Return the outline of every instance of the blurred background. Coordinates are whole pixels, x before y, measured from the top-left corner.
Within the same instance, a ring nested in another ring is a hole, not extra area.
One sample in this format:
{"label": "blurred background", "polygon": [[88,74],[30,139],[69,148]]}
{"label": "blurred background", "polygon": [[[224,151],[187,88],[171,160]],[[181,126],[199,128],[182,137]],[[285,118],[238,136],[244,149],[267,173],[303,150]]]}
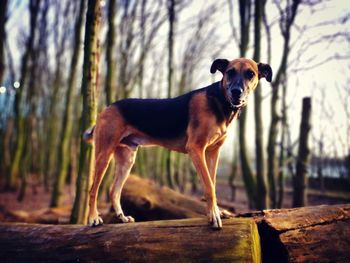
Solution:
{"label": "blurred background", "polygon": [[[279,1],[227,0],[203,1],[181,0],[99,0],[102,15],[97,33],[99,40],[97,61],[99,73],[94,97],[97,102],[97,113],[116,100],[130,97],[147,98],[160,98],[173,97],[208,85],[221,79],[220,73],[210,74],[209,70],[213,59],[246,57],[272,65],[273,81],[269,83],[263,79],[238,120],[232,126],[220,158],[217,187],[219,201],[228,208],[237,212],[253,209],[276,208],[320,204],[344,203],[350,201],[350,60],[350,7],[346,0],[294,0]],[[1,0],[0,8],[0,206],[5,209],[30,209],[48,207],[71,206],[76,196],[76,184],[79,165],[83,93],[82,89],[84,48],[87,42],[85,34],[89,22],[86,18],[88,0]],[[201,196],[201,186],[188,156],[156,148],[139,149],[133,173],[187,195]],[[113,173],[113,161],[101,186],[100,197],[105,201]]]}

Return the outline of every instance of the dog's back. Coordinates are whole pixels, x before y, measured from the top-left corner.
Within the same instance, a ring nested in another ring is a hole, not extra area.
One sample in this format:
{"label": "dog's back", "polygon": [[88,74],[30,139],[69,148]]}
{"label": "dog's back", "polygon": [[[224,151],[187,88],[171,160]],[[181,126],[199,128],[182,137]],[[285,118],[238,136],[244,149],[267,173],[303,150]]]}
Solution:
{"label": "dog's back", "polygon": [[113,103],[113,106],[117,107],[126,122],[135,127],[146,134],[155,138],[166,139],[172,139],[180,137],[185,134],[189,119],[189,103],[193,95],[196,93],[205,91],[205,87],[171,99],[124,99]]}

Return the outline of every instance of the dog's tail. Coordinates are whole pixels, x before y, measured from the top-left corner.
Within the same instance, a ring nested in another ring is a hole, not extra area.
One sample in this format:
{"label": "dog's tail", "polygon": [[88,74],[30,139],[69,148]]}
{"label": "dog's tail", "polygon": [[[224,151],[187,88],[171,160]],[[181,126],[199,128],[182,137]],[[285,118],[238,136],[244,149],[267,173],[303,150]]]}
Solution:
{"label": "dog's tail", "polygon": [[92,143],[93,137],[95,126],[94,126],[92,127],[91,127],[84,131],[83,136],[84,137],[82,137],[84,141],[88,143]]}

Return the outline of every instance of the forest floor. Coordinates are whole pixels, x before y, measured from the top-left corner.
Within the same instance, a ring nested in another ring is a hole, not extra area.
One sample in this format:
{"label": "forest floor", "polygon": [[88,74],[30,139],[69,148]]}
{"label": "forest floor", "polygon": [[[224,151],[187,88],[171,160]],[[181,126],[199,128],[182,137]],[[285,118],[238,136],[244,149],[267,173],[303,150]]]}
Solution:
{"label": "forest floor", "polygon": [[[19,218],[25,218],[31,215],[35,214],[39,215],[49,207],[51,196],[51,192],[46,191],[43,186],[37,184],[37,183],[29,181],[24,200],[20,202],[17,200],[18,192],[0,192],[0,221],[15,221]],[[234,201],[230,201],[231,195],[231,189],[226,182],[219,180],[217,184],[218,202],[228,206],[233,209],[235,213],[244,213],[249,211],[245,190],[242,184],[238,184]],[[350,203],[350,193],[338,192],[333,192],[327,191],[323,192],[313,189],[308,189],[308,205],[311,206],[325,204],[341,204]],[[65,187],[63,205],[57,210],[64,219],[58,223],[67,222],[74,199],[75,184],[72,184]],[[284,196],[283,208],[290,208],[292,201],[292,189],[287,186]],[[109,210],[109,204],[103,201],[99,202],[101,212]],[[194,195],[199,199],[203,195],[199,192]]]}

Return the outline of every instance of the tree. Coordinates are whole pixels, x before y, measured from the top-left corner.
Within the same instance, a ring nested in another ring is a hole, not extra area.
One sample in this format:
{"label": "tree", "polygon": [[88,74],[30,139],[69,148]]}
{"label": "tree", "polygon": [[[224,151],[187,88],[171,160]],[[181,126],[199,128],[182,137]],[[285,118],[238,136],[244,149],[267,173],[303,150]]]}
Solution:
{"label": "tree", "polygon": [[[239,153],[240,157],[242,174],[250,207],[256,207],[256,190],[255,192],[256,186],[252,171],[251,164],[247,147],[247,141],[245,136],[246,132],[246,128],[247,108],[241,112],[239,120]],[[251,1],[240,0],[239,3],[240,25],[240,43],[239,47],[240,51],[240,56],[245,58],[248,47],[249,41],[249,33],[251,18]]]}
{"label": "tree", "polygon": [[[63,65],[66,48],[71,29],[70,25],[72,21],[69,16],[72,5],[72,2],[68,2],[63,5],[63,1],[57,1],[55,4],[55,16],[53,28],[53,31],[55,35],[54,41],[55,51],[55,70],[53,74],[53,79],[51,84],[50,82],[51,89],[48,97],[50,102],[48,106],[46,117],[47,129],[45,158],[44,175],[44,185],[46,190],[49,191],[49,183],[52,178],[56,179],[56,169],[58,164],[57,151],[60,127],[59,123],[60,113],[59,115],[60,94],[63,84],[64,69]],[[60,34],[62,28],[64,28],[63,32]]]}
{"label": "tree", "polygon": [[296,166],[296,173],[293,179],[293,207],[305,206],[307,201],[306,198],[307,178],[309,162],[310,153],[309,142],[309,135],[311,127],[311,99],[312,98],[308,97],[303,99],[302,106],[302,114],[300,127],[299,144],[298,154]]}
{"label": "tree", "polygon": [[[259,83],[254,92],[254,98],[255,106],[254,110],[255,116],[255,135],[256,157],[256,184],[257,189],[256,208],[261,209],[265,209],[267,206],[265,178],[265,165],[263,143],[263,137],[262,106],[262,94],[261,89]],[[255,0],[254,30],[254,45],[255,43],[253,59],[258,62],[260,61],[261,40],[261,23],[266,1]]]}
{"label": "tree", "polygon": [[[84,51],[83,73],[81,93],[82,97],[81,133],[81,136],[85,130],[94,125],[96,118],[97,110],[96,91],[98,84],[100,48],[99,35],[100,31],[101,15],[100,0],[89,0],[87,10],[85,28]],[[71,223],[79,223],[86,224],[87,220],[88,206],[88,193],[90,189],[93,171],[93,145],[89,145],[81,140],[80,147],[80,152],[78,172],[76,192],[76,195],[71,216]]]}
{"label": "tree", "polygon": [[66,177],[68,172],[69,157],[69,147],[71,139],[73,128],[73,122],[72,118],[73,114],[73,100],[76,83],[76,78],[78,63],[80,55],[81,33],[82,29],[84,12],[85,8],[85,0],[80,1],[79,10],[78,16],[75,25],[75,34],[73,46],[73,51],[68,80],[68,86],[66,94],[66,105],[63,116],[62,121],[62,131],[60,137],[60,142],[58,150],[58,164],[52,195],[50,207],[55,207],[59,205]]}
{"label": "tree", "polygon": [[2,40],[0,43],[0,83],[1,85],[2,81],[4,75],[5,67],[5,56],[4,54],[6,34],[5,29],[6,22],[7,18],[6,15],[7,10],[8,0],[3,0],[5,1],[1,1],[0,6],[0,37]]}
{"label": "tree", "polygon": [[[23,157],[25,142],[25,121],[21,107],[22,100],[22,96],[24,93],[24,89],[28,86],[27,79],[29,70],[28,66],[33,57],[34,51],[34,43],[36,32],[37,16],[38,18],[40,4],[40,0],[32,0],[29,2],[30,20],[30,30],[28,38],[26,44],[26,48],[24,53],[22,57],[20,75],[20,88],[16,90],[14,105],[14,111],[16,127],[17,135],[17,141],[14,155],[9,176],[7,177],[6,186],[7,189],[15,189],[17,186],[17,180],[20,170],[21,165],[20,164]],[[31,75],[29,76],[33,78],[35,76]]]}
{"label": "tree", "polygon": [[[174,68],[173,70],[174,37],[174,29],[176,17],[175,16],[175,0],[168,0],[167,2],[168,18],[169,27],[168,36],[168,72],[167,83],[168,87],[167,94],[168,98],[170,98],[172,94],[173,86],[173,76]],[[165,153],[166,172],[168,184],[172,189],[174,186],[172,171],[172,155],[170,150],[166,150]]]}
{"label": "tree", "polygon": [[113,57],[113,51],[115,47],[115,24],[114,19],[115,21],[116,5],[116,0],[111,0],[109,1],[108,10],[108,29],[107,38],[106,57],[106,61],[107,69],[105,87],[106,97],[106,101],[107,105],[109,105],[114,101],[115,97],[115,79],[114,77],[116,73],[115,72],[115,65]]}
{"label": "tree", "polygon": [[280,13],[280,18],[279,23],[281,32],[283,39],[283,43],[282,56],[280,64],[274,79],[271,84],[272,85],[271,108],[271,119],[268,136],[268,144],[267,148],[268,156],[268,190],[270,198],[271,206],[273,208],[275,208],[277,204],[275,178],[277,178],[277,164],[276,149],[278,130],[278,124],[280,120],[280,117],[277,111],[278,93],[280,85],[287,84],[287,66],[290,49],[291,29],[293,25],[297,12],[301,0],[293,0],[291,4],[287,5],[284,10],[278,1],[275,1],[276,6],[277,6]]}
{"label": "tree", "polygon": [[45,77],[49,72],[46,65],[47,60],[47,46],[48,32],[47,28],[48,22],[47,18],[49,11],[49,0],[37,1],[38,17],[35,29],[38,32],[37,37],[34,43],[31,61],[28,67],[29,74],[28,83],[23,105],[26,112],[25,115],[25,133],[24,150],[21,162],[21,181],[20,190],[18,196],[18,200],[21,201],[24,199],[27,182],[27,178],[30,173],[36,176],[38,176],[42,170],[43,172],[42,165],[43,152],[39,152],[41,141],[41,137],[39,137],[40,129],[39,127],[40,117],[38,113],[40,105],[39,98],[42,91],[43,84]]}

